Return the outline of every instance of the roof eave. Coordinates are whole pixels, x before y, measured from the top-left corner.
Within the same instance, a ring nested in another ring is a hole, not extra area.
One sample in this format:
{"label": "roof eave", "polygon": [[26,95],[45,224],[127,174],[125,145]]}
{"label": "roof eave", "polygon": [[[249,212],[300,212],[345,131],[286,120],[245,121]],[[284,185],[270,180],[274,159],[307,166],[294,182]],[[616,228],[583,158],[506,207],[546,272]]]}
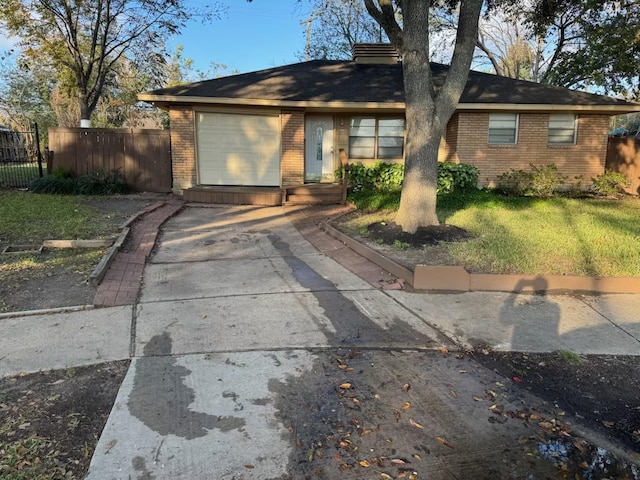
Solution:
{"label": "roof eave", "polygon": [[[334,110],[375,109],[390,109],[405,110],[405,102],[356,102],[334,101],[294,101],[267,99],[185,96],[156,95],[147,93],[138,94],[138,100],[153,104],[163,109],[169,109],[171,104],[192,105],[230,105],[262,107],[330,109]],[[608,114],[613,115],[634,112],[640,112],[640,104],[610,105],[570,105],[548,104],[521,104],[499,103],[460,103],[457,108],[458,111],[526,111],[534,112],[565,111]]]}

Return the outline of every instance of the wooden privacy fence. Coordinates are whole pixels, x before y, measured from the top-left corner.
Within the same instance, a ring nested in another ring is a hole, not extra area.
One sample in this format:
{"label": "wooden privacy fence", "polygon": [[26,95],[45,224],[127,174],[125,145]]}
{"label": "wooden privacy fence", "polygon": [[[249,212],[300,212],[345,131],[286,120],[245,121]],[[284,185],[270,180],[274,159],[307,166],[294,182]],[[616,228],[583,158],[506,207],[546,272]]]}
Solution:
{"label": "wooden privacy fence", "polygon": [[609,138],[608,143],[607,155],[605,169],[625,174],[631,182],[631,187],[626,190],[630,193],[635,194],[640,194],[640,141],[633,138]]}
{"label": "wooden privacy fence", "polygon": [[169,130],[134,129],[112,129],[50,128],[49,133],[49,149],[51,153],[53,169],[60,167],[70,170],[73,174],[78,176],[101,169],[109,171],[122,170],[126,184],[133,190],[140,192],[170,192],[172,187],[170,136]]}

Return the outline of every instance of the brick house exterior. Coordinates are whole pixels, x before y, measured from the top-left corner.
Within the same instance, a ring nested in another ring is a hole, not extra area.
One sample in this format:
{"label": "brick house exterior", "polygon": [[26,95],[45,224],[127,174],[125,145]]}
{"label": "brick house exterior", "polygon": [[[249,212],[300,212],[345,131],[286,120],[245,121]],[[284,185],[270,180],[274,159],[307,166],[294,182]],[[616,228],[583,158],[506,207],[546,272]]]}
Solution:
{"label": "brick house exterior", "polygon": [[[198,185],[265,185],[281,187],[333,180],[333,172],[340,164],[340,153],[344,151],[350,163],[402,162],[404,133],[398,133],[404,119],[404,94],[401,63],[368,59],[365,63],[355,61],[311,61],[144,93],[138,98],[170,111],[174,193],[180,194]],[[541,85],[472,71],[456,112],[448,123],[439,153],[439,160],[475,165],[479,170],[479,183],[483,186],[494,186],[499,175],[512,169],[529,169],[530,164],[540,165],[555,164],[570,180],[580,176],[584,186],[604,171],[610,115],[640,110],[640,105],[602,96]],[[575,127],[561,129],[561,134],[568,135],[568,141],[558,142],[550,140],[557,132],[557,118],[568,119]],[[432,64],[435,85],[442,84],[447,66]],[[504,118],[515,119],[513,130],[503,128]],[[309,169],[320,168],[324,169],[310,180]],[[492,117],[497,120],[490,135]],[[327,128],[317,126],[329,121]],[[364,151],[374,152],[368,158]]]}

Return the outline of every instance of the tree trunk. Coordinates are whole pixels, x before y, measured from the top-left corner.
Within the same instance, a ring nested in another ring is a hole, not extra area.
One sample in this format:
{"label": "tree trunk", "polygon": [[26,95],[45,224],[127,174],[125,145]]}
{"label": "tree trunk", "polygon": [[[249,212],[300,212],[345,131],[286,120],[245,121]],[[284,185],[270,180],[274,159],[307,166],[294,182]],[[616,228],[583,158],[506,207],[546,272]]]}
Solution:
{"label": "tree trunk", "polygon": [[437,173],[438,151],[444,127],[436,116],[435,105],[431,95],[429,82],[430,74],[429,58],[427,52],[409,51],[404,55],[409,57],[403,63],[406,98],[406,135],[404,179],[400,204],[395,221],[405,232],[414,233],[421,226],[438,225],[436,211]]}
{"label": "tree trunk", "polygon": [[90,118],[91,116],[91,112],[87,103],[86,99],[82,97],[79,98],[80,108],[80,128],[91,128],[91,122]]}

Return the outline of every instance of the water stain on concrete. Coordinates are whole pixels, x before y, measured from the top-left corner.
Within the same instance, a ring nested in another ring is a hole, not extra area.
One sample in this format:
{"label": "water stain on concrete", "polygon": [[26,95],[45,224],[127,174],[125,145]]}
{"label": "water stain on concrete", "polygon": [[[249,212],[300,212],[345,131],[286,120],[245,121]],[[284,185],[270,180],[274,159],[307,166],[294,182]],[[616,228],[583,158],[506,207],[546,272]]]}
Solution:
{"label": "water stain on concrete", "polygon": [[145,458],[139,456],[135,456],[132,461],[132,466],[135,471],[141,473],[135,477],[139,480],[155,480],[156,476],[152,475],[148,470],[146,466]]}
{"label": "water stain on concrete", "polygon": [[129,412],[148,427],[162,436],[172,434],[188,440],[206,436],[209,430],[216,429],[225,432],[242,429],[246,423],[243,418],[231,416],[217,416],[190,410],[189,406],[195,401],[195,391],[185,383],[185,379],[191,374],[190,370],[177,364],[177,360],[171,356],[172,340],[165,331],[162,335],[154,336],[144,348],[144,357],[136,360],[133,386],[128,401]]}

